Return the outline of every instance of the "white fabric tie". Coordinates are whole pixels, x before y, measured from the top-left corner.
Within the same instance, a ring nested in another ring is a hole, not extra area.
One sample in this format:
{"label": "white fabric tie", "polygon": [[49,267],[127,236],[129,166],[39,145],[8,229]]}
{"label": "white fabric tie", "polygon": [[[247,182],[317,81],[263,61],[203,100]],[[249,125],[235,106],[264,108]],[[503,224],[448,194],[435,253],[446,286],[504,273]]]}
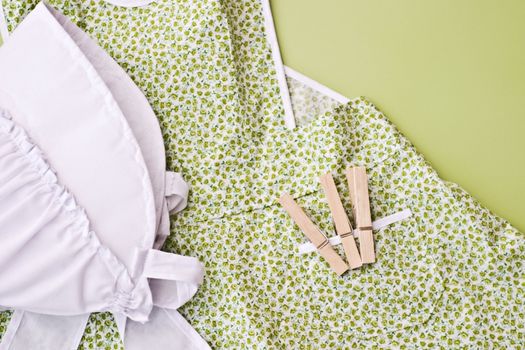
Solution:
{"label": "white fabric tie", "polygon": [[[406,219],[412,215],[412,212],[408,209],[401,211],[396,213],[377,220],[372,223],[373,230],[379,230],[387,226],[402,220]],[[309,242],[299,245],[298,249],[300,254],[305,254],[316,251],[316,247]],[[336,245],[341,244],[341,240],[340,236],[336,236],[329,238],[329,242],[332,246]],[[359,230],[355,229],[353,232],[354,237],[359,237]]]}
{"label": "white fabric tie", "polygon": [[204,268],[202,264],[197,258],[169,253],[154,249],[152,249],[147,251],[145,260],[144,271],[144,275],[149,278],[176,281],[193,283],[198,285],[202,283],[204,275]]}

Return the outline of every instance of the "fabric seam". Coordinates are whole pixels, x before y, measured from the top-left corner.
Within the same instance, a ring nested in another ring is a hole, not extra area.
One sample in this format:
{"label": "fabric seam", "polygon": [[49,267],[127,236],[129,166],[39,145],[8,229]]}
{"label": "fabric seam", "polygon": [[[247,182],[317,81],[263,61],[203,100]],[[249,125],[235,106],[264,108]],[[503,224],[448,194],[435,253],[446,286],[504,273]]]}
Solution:
{"label": "fabric seam", "polygon": [[[189,222],[194,223],[201,223],[214,221],[221,220],[228,218],[232,218],[247,213],[251,213],[265,210],[269,208],[278,207],[279,205],[277,201],[265,204],[260,206],[242,210],[229,212],[224,214],[207,218],[201,218],[193,220],[184,221],[185,223]],[[367,165],[367,168],[373,169],[387,161],[390,158],[399,154],[401,150],[398,148],[394,148],[388,157],[380,160]],[[321,192],[321,188],[312,188],[298,195],[293,195],[293,198],[296,199],[307,197]]]}
{"label": "fabric seam", "polygon": [[262,0],[263,13],[264,17],[266,37],[270,46],[272,56],[277,77],[280,93],[285,115],[284,114],[285,123],[290,129],[294,129],[296,126],[290,95],[287,83],[279,45],[275,29],[275,27],[270,5],[269,0]]}
{"label": "fabric seam", "polygon": [[146,6],[155,1],[156,0],[104,0],[107,2],[116,6],[124,7],[128,8],[132,8]]}

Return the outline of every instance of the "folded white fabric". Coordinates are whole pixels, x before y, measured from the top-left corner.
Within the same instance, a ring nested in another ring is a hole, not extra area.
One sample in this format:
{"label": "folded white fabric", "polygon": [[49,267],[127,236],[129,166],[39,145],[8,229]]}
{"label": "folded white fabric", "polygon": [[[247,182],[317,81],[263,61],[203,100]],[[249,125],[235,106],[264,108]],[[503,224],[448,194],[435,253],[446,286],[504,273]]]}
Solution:
{"label": "folded white fabric", "polygon": [[[34,296],[46,302],[37,304],[22,295],[19,299],[4,299],[0,292],[0,305],[16,309],[14,319],[0,348],[13,349],[39,346],[38,337],[31,338],[30,327],[45,329],[51,344],[77,344],[87,318],[87,312],[108,310],[114,312],[126,346],[131,347],[139,340],[143,343],[148,338],[133,336],[137,332],[143,334],[154,334],[151,330],[165,328],[164,318],[154,317],[144,326],[154,304],[172,310],[162,314],[176,315],[176,309],[194,295],[203,279],[203,265],[196,259],[158,251],[169,232],[169,213],[183,209],[187,204],[188,186],[179,174],[165,171],[165,157],[162,136],[155,116],[142,93],[120,67],[84,33],[52,8],[41,3],[19,26],[0,51],[0,105],[10,112],[16,130],[24,129],[30,140],[36,144],[54,171],[55,184],[71,195],[61,203],[73,206],[84,214],[86,225],[100,247],[113,262],[108,271],[115,273],[119,265],[117,291],[123,290],[111,305],[101,303],[71,309],[67,304],[72,297],[64,294],[60,301],[51,293]],[[180,326],[185,320],[179,315],[178,322],[171,323],[170,336],[186,339],[185,348],[206,349],[208,345],[194,333],[188,337],[189,325]],[[46,250],[61,249],[66,256],[77,248],[73,243],[56,239],[54,245],[48,241],[35,244],[34,250],[44,255]],[[18,271],[23,282],[16,286],[6,281],[4,289],[14,296],[22,284],[33,285],[31,277],[39,268],[29,267]],[[71,295],[84,297],[83,289],[95,280],[103,284],[96,273],[85,275],[86,286],[70,286]],[[78,274],[88,270],[79,269],[60,276],[74,284]],[[85,315],[58,319],[20,310],[28,310],[51,315]],[[41,280],[54,286],[54,281],[43,273]],[[56,262],[68,263],[57,254]],[[37,327],[52,322],[56,327]],[[18,247],[20,251],[27,249],[21,242]],[[4,255],[0,251],[0,271]],[[97,288],[92,288],[93,296],[96,300]],[[132,320],[126,327],[127,316]],[[179,349],[174,342],[171,349]]]}

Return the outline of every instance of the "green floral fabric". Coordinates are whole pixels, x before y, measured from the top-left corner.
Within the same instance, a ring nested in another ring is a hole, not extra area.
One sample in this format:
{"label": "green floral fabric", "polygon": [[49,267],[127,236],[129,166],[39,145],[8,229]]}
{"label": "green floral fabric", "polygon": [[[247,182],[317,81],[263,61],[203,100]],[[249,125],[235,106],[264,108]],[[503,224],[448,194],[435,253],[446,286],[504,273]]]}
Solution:
{"label": "green floral fabric", "polygon": [[312,88],[288,76],[287,82],[291,99],[294,116],[297,126],[302,126],[307,124],[319,116],[336,108],[340,103],[329,97],[320,93]]}
{"label": "green floral fabric", "polygon": [[[53,4],[84,29],[121,64],[144,91],[159,118],[164,133],[169,168],[183,172],[193,188],[188,209],[172,219],[172,233],[164,249],[197,257],[206,265],[206,277],[200,291],[179,310],[214,349],[361,349],[432,348],[517,349],[525,347],[525,319],[524,236],[503,220],[491,214],[457,186],[442,181],[425,160],[370,101],[359,97],[342,106],[289,79],[295,111],[306,120],[293,132],[285,128],[282,107],[269,47],[264,36],[263,19],[259,0],[157,1],[143,8],[119,8],[101,1],[51,0]],[[334,233],[328,207],[319,187],[318,176],[327,171],[332,171],[348,209],[349,199],[342,171],[350,165],[365,165],[369,175],[371,210],[375,219],[409,208],[414,215],[374,233],[378,262],[336,277],[318,254],[298,255],[297,246],[307,240],[275,201],[283,191],[291,193],[329,237]],[[103,313],[91,317],[81,348],[121,348],[112,316]],[[33,1],[3,0],[11,31],[33,5]],[[1,315],[0,330],[5,326],[8,314]]]}
{"label": "green floral fabric", "polygon": [[[365,165],[369,174],[372,214],[375,219],[409,208],[414,216],[375,233],[378,262],[337,278],[318,254],[297,255],[297,246],[306,239],[278,205],[267,202],[259,208],[206,220],[194,216],[190,222],[178,221],[168,248],[185,253],[195,252],[207,263],[207,278],[201,292],[183,308],[183,312],[197,329],[218,348],[302,349],[391,348],[521,348],[525,339],[523,321],[525,308],[522,301],[524,290],[523,265],[525,250],[523,235],[479,206],[472,198],[441,180],[427,163],[370,102],[361,98],[318,118],[293,134],[275,134],[276,143],[268,162],[277,168],[271,176],[275,181],[275,192],[288,191],[296,196],[301,204],[326,233],[334,235],[328,207],[317,183],[317,176],[330,169],[335,175],[348,205],[349,199],[342,175],[344,168],[350,165]],[[275,198],[274,188],[266,188],[268,199]]]}
{"label": "green floral fabric", "polygon": [[10,311],[3,311],[5,312],[0,312],[0,336],[1,336],[5,333],[7,325],[11,317],[12,312]]}

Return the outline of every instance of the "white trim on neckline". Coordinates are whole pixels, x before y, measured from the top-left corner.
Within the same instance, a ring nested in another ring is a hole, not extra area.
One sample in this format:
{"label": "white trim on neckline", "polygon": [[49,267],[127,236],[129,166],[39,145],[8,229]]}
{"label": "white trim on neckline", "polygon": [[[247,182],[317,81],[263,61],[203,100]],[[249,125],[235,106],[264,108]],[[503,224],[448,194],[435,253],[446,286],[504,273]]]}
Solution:
{"label": "white trim on neckline", "polygon": [[350,100],[346,97],[329,88],[314,80],[298,72],[287,66],[284,67],[285,74],[289,77],[294,79],[323,94],[343,104],[347,104]]}

